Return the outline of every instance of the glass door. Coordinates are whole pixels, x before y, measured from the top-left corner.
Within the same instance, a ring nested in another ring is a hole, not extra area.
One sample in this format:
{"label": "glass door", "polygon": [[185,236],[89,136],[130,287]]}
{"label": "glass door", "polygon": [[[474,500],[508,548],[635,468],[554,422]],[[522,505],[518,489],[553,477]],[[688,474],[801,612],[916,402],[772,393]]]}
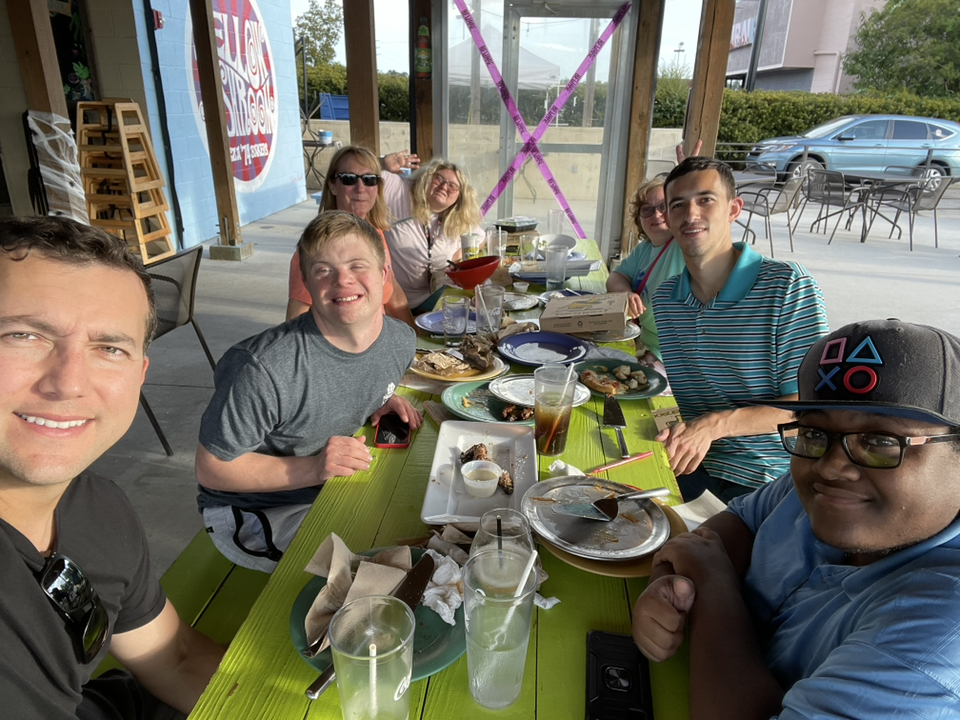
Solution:
{"label": "glass door", "polygon": [[[597,240],[606,254],[611,239],[619,236],[623,204],[622,180],[625,171],[627,127],[638,2],[631,9],[537,144],[561,194],[587,237]],[[465,0],[487,47],[517,105],[523,124],[532,134],[623,3],[615,0],[541,2],[532,0]],[[525,146],[514,119],[506,109],[454,1],[447,0],[447,80],[445,153],[449,159],[465,167],[482,204]],[[545,233],[548,211],[562,206],[532,157],[528,157],[484,218],[488,221],[517,214],[540,219],[540,231]],[[567,220],[562,232],[576,234]]]}

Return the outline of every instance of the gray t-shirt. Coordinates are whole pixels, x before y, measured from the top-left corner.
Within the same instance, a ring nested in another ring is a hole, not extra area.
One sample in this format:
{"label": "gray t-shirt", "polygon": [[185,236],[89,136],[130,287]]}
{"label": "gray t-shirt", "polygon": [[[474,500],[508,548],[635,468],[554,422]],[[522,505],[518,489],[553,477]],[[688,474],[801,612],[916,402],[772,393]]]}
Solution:
{"label": "gray t-shirt", "polygon": [[123,492],[113,482],[85,473],[73,480],[60,500],[55,511],[56,539],[55,551],[78,564],[98,594],[109,618],[109,633],[103,648],[90,663],[80,665],[66,624],[40,587],[37,576],[46,562],[31,542],[13,527],[0,519],[0,717],[14,719],[75,720],[82,687],[105,657],[113,634],[129,632],[153,621],[165,607],[166,597],[151,571],[147,542],[142,526]]}
{"label": "gray t-shirt", "polygon": [[[411,328],[386,316],[380,336],[366,351],[355,354],[337,349],[324,338],[309,311],[299,317],[238,343],[221,358],[215,372],[215,393],[201,421],[200,444],[220,460],[230,461],[251,452],[284,457],[316,456],[332,436],[351,436],[392,396],[415,355],[416,337]],[[199,509],[229,505],[250,510],[314,502],[320,487],[275,492],[241,493],[217,491],[200,486]]]}

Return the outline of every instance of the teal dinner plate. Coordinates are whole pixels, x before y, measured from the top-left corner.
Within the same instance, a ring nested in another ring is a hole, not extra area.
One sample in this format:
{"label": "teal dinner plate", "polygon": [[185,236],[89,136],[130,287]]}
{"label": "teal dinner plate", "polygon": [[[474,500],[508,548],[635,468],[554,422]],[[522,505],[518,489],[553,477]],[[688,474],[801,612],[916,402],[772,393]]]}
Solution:
{"label": "teal dinner plate", "polygon": [[[654,370],[636,362],[624,362],[611,359],[609,360],[593,360],[579,363],[574,366],[579,378],[586,369],[591,369],[599,373],[604,373],[613,378],[612,370],[622,365],[629,365],[632,371],[641,371],[647,376],[648,384],[644,389],[629,391],[623,394],[615,395],[618,400],[633,400],[650,398],[659,395],[666,389],[668,384],[666,378]],[[604,393],[591,389],[594,397],[603,397]]]}
{"label": "teal dinner plate", "polygon": [[[442,394],[442,402],[451,412],[463,419],[482,422],[516,425],[534,425],[534,418],[524,421],[508,421],[503,418],[502,410],[509,404],[489,391],[489,381],[458,383],[447,388]],[[464,398],[468,401],[468,406],[463,405]]]}
{"label": "teal dinner plate", "polygon": [[[456,626],[451,626],[444,622],[437,613],[419,603],[415,611],[416,627],[414,638],[414,652],[412,680],[416,681],[427,677],[449,666],[465,653],[465,642],[463,605],[455,613]],[[313,576],[302,589],[293,605],[290,618],[290,632],[293,644],[302,660],[320,672],[326,671],[332,661],[332,654],[329,647],[313,658],[307,658],[303,653],[307,646],[304,619],[318,593],[326,584],[326,578]],[[415,564],[425,552],[420,548],[411,548],[412,559]],[[379,548],[357,553],[371,557],[384,548]]]}

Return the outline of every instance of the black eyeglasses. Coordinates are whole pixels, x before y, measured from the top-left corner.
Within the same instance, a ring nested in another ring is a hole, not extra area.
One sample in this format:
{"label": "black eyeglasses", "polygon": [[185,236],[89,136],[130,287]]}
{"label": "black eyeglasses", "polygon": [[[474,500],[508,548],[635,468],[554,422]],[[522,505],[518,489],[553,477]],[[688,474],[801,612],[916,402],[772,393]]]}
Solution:
{"label": "black eyeglasses", "polygon": [[362,181],[363,185],[370,187],[376,187],[382,178],[378,175],[374,174],[366,174],[360,175],[353,173],[336,173],[333,178],[339,180],[342,185],[347,186],[352,186],[356,184],[358,180]]}
{"label": "black eyeglasses", "polygon": [[83,665],[91,662],[102,648],[106,638],[108,625],[107,613],[94,588],[80,567],[68,558],[54,553],[47,560],[37,576],[41,588],[66,622],[68,631],[73,640],[78,659]]}
{"label": "black eyeglasses", "polygon": [[802,425],[798,423],[777,425],[783,446],[790,455],[811,459],[818,459],[824,456],[838,439],[848,458],[856,465],[869,468],[882,469],[893,469],[901,465],[906,446],[920,446],[933,443],[950,441],[960,436],[956,433],[932,436],[903,436],[880,432],[833,433],[817,428]]}
{"label": "black eyeglasses", "polygon": [[651,205],[641,205],[639,212],[640,217],[645,218],[649,218],[658,212],[662,215],[666,215],[666,207],[664,203],[655,206]]}

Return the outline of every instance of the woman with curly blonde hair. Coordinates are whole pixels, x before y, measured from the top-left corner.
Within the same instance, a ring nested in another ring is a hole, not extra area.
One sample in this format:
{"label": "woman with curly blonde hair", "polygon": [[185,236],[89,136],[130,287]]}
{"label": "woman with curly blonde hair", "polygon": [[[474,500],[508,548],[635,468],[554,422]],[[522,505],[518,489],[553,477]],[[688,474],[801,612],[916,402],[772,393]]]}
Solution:
{"label": "woman with curly blonde hair", "polygon": [[655,290],[667,279],[683,271],[685,266],[683,255],[677,243],[673,243],[673,233],[666,223],[667,216],[663,179],[657,178],[642,182],[631,200],[630,210],[639,231],[640,241],[637,246],[610,275],[606,284],[608,292],[629,292],[629,309],[631,316],[638,317],[641,328],[640,340],[647,351],[640,358],[646,365],[661,360],[657,329],[650,300]]}
{"label": "woman with curly blonde hair", "polygon": [[394,260],[394,272],[414,312],[432,310],[437,298],[433,295],[440,292],[447,279],[443,271],[448,260],[459,259],[461,246],[460,235],[467,233],[483,233],[479,226],[481,218],[476,192],[470,185],[463,170],[454,164],[442,159],[435,159],[408,178],[393,174],[400,169],[393,165],[402,160],[402,156],[385,156],[382,167],[390,172],[385,174],[384,195],[393,217],[393,226],[384,234]]}

